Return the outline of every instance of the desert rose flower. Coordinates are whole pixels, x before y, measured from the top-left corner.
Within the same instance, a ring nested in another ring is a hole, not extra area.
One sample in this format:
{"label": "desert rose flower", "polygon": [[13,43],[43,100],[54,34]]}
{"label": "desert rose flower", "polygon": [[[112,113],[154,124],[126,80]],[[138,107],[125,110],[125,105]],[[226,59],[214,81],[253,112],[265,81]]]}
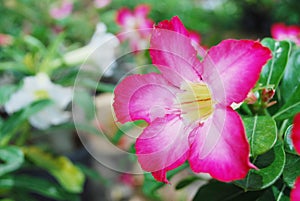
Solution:
{"label": "desert rose flower", "polygon": [[294,42],[298,45],[300,45],[300,27],[295,25],[288,26],[282,23],[275,23],[271,28],[271,34],[274,39],[281,40],[290,40]]}
{"label": "desert rose flower", "polygon": [[119,37],[121,41],[129,40],[130,48],[134,51],[141,49],[143,49],[147,47],[147,42],[150,36],[150,32],[149,29],[152,28],[154,23],[151,19],[147,18],[147,16],[151,8],[147,5],[142,4],[137,6],[134,10],[135,11],[131,11],[127,8],[122,8],[119,10],[117,12],[116,20],[117,24],[121,26],[121,33]]}
{"label": "desert rose flower", "polygon": [[49,12],[50,12],[50,16],[55,19],[62,19],[70,15],[72,11],[73,7],[73,2],[68,0],[63,0],[59,6],[52,6],[52,7]]}
{"label": "desert rose flower", "polygon": [[70,113],[65,111],[64,110],[71,100],[72,98],[72,89],[68,88],[52,83],[48,76],[44,73],[40,73],[35,76],[30,76],[25,78],[23,85],[17,92],[12,95],[8,101],[4,106],[5,110],[10,114],[15,112],[21,109],[26,107],[35,101],[45,99],[49,99],[53,101],[53,104],[50,105],[33,115],[29,119],[30,123],[35,127],[39,129],[45,129],[52,125],[57,125],[62,123],[68,121],[70,117]]}
{"label": "desert rose flower", "polygon": [[201,62],[197,56],[197,52],[191,43],[191,39],[188,32],[178,17],[174,17],[169,21],[162,21],[154,28],[150,43],[150,53],[153,63],[161,73],[152,73],[141,75],[131,75],[122,80],[115,90],[115,96],[113,106],[115,110],[117,119],[121,123],[144,119],[148,125],[136,141],[135,147],[138,160],[144,170],[150,172],[158,181],[167,182],[166,172],[179,166],[188,160],[191,168],[194,172],[209,173],[213,178],[226,182],[244,178],[250,169],[255,167],[249,160],[250,150],[241,118],[230,106],[233,102],[239,103],[244,100],[257,81],[263,65],[271,58],[271,51],[256,41],[248,40],[225,40],[210,49],[203,57]]}
{"label": "desert rose flower", "polygon": [[[294,121],[292,131],[292,136],[291,134],[292,141],[294,145],[296,151],[300,154],[300,114],[297,114],[294,119]],[[299,201],[300,199],[300,178],[299,176],[296,180],[294,187],[291,192],[291,201]]]}

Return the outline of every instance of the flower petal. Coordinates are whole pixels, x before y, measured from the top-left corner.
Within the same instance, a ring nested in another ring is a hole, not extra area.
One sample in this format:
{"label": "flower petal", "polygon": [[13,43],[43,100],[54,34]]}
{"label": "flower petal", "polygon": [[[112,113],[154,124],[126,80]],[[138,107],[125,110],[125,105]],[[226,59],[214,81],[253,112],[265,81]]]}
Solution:
{"label": "flower petal", "polygon": [[137,6],[134,11],[134,15],[138,18],[146,18],[148,14],[151,9],[149,5],[145,4],[141,4]]}
{"label": "flower petal", "polygon": [[291,134],[292,141],[294,145],[296,151],[300,154],[300,113],[296,115],[294,119],[292,131],[292,136]]}
{"label": "flower petal", "polygon": [[247,141],[245,131],[241,120],[238,114],[229,107],[225,108],[221,106],[216,106],[213,116],[206,120],[202,126],[200,126],[192,131],[189,138],[191,145],[189,162],[192,170],[196,172],[202,172],[209,173],[214,178],[226,182],[244,178],[247,174],[250,168],[254,167],[249,160],[249,145]]}
{"label": "flower petal", "polygon": [[122,26],[126,26],[129,20],[133,19],[133,16],[131,12],[128,8],[122,8],[117,11],[116,20],[117,23]]}
{"label": "flower petal", "polygon": [[258,79],[263,66],[271,56],[271,51],[267,48],[262,46],[259,42],[248,40],[234,40],[230,39],[223,41],[218,45],[211,48],[205,57],[203,63],[204,66],[202,74],[203,80],[209,84],[214,98],[217,102],[229,105],[233,102],[237,103],[243,101],[246,97],[251,88],[253,88]]}
{"label": "flower petal", "polygon": [[201,79],[197,73],[196,68],[200,67],[200,62],[197,58],[197,53],[191,44],[191,40],[186,29],[178,17],[174,17],[169,21],[164,21],[160,23],[154,28],[151,39],[150,44],[150,53],[152,60],[153,64],[157,66],[158,68],[166,78],[169,81],[176,85],[181,83],[182,79],[186,79],[192,81],[198,81]]}
{"label": "flower petal", "polygon": [[164,117],[170,107],[176,99],[175,94],[178,90],[178,89],[170,85],[164,78],[161,74],[153,73],[143,75],[134,75],[126,77],[115,89],[115,96],[113,106],[115,110],[116,116],[119,122],[124,123],[128,121],[132,121],[142,119],[148,122],[148,123],[158,117]]}
{"label": "flower petal", "polygon": [[296,180],[294,187],[291,192],[291,196],[290,194],[291,201],[299,201],[300,199],[300,178],[299,176]]}
{"label": "flower petal", "polygon": [[166,171],[173,169],[184,163],[188,156],[189,145],[187,132],[185,132],[189,129],[185,127],[179,116],[169,115],[163,118],[158,118],[149,125],[138,138],[135,145],[137,157],[140,164],[142,168],[146,171],[153,172],[153,176],[159,181],[168,182],[166,178]]}

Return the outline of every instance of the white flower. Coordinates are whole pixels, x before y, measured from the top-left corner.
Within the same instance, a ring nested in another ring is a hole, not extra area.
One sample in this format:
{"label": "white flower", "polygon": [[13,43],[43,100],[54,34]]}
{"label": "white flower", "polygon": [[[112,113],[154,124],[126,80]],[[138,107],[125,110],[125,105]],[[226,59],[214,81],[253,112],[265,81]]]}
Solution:
{"label": "white flower", "polygon": [[65,122],[70,118],[70,113],[63,111],[72,99],[72,89],[68,88],[52,83],[48,76],[44,73],[40,73],[35,76],[30,76],[25,78],[23,85],[18,91],[11,96],[9,100],[4,106],[5,110],[10,114],[19,110],[29,105],[35,101],[43,99],[50,99],[54,103],[33,115],[29,119],[30,123],[35,127],[41,129],[45,129],[52,125],[57,125],[61,123]]}
{"label": "white flower", "polygon": [[71,65],[78,64],[86,60],[86,64],[90,65],[95,66],[103,72],[105,72],[108,76],[113,73],[109,71],[114,63],[115,59],[116,49],[119,45],[119,40],[115,35],[106,32],[107,30],[105,23],[98,23],[95,32],[92,37],[88,45],[70,52],[64,56],[64,60],[66,64]]}

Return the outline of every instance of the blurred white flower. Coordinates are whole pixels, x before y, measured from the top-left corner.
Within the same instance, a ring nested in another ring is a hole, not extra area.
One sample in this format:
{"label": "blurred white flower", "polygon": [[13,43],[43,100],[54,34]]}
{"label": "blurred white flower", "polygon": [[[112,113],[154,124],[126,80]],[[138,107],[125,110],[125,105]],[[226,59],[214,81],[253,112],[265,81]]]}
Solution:
{"label": "blurred white flower", "polygon": [[109,69],[114,65],[116,50],[119,45],[119,41],[117,37],[111,33],[106,33],[107,29],[105,23],[98,23],[95,31],[88,45],[83,47],[67,53],[64,57],[64,62],[68,65],[72,65],[79,64],[85,61],[85,64],[92,65],[90,66],[95,66],[103,72],[108,76],[112,73]]}
{"label": "blurred white flower", "polygon": [[30,123],[35,127],[41,129],[45,129],[52,125],[57,125],[61,123],[65,122],[70,118],[70,113],[65,111],[64,110],[71,100],[72,98],[72,89],[68,88],[52,83],[49,77],[44,73],[40,73],[35,76],[30,76],[25,78],[23,85],[17,92],[12,95],[8,101],[4,106],[5,110],[10,114],[19,110],[29,105],[35,101],[45,99],[49,99],[53,101],[53,104],[50,105],[33,115],[29,119]]}

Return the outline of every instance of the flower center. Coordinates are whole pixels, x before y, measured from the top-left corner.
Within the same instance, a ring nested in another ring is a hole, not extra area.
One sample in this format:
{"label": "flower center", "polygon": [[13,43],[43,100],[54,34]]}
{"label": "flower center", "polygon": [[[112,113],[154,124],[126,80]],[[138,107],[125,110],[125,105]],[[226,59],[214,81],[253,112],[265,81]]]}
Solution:
{"label": "flower center", "polygon": [[42,99],[46,99],[49,98],[49,95],[47,91],[42,89],[38,90],[37,89],[34,93],[35,98],[38,100]]}
{"label": "flower center", "polygon": [[198,83],[186,83],[182,84],[180,88],[184,91],[183,92],[177,95],[179,100],[183,118],[193,122],[194,121],[199,121],[197,120],[203,121],[205,120],[212,114],[213,110],[213,102],[211,94],[209,89],[205,83],[202,82]]}

